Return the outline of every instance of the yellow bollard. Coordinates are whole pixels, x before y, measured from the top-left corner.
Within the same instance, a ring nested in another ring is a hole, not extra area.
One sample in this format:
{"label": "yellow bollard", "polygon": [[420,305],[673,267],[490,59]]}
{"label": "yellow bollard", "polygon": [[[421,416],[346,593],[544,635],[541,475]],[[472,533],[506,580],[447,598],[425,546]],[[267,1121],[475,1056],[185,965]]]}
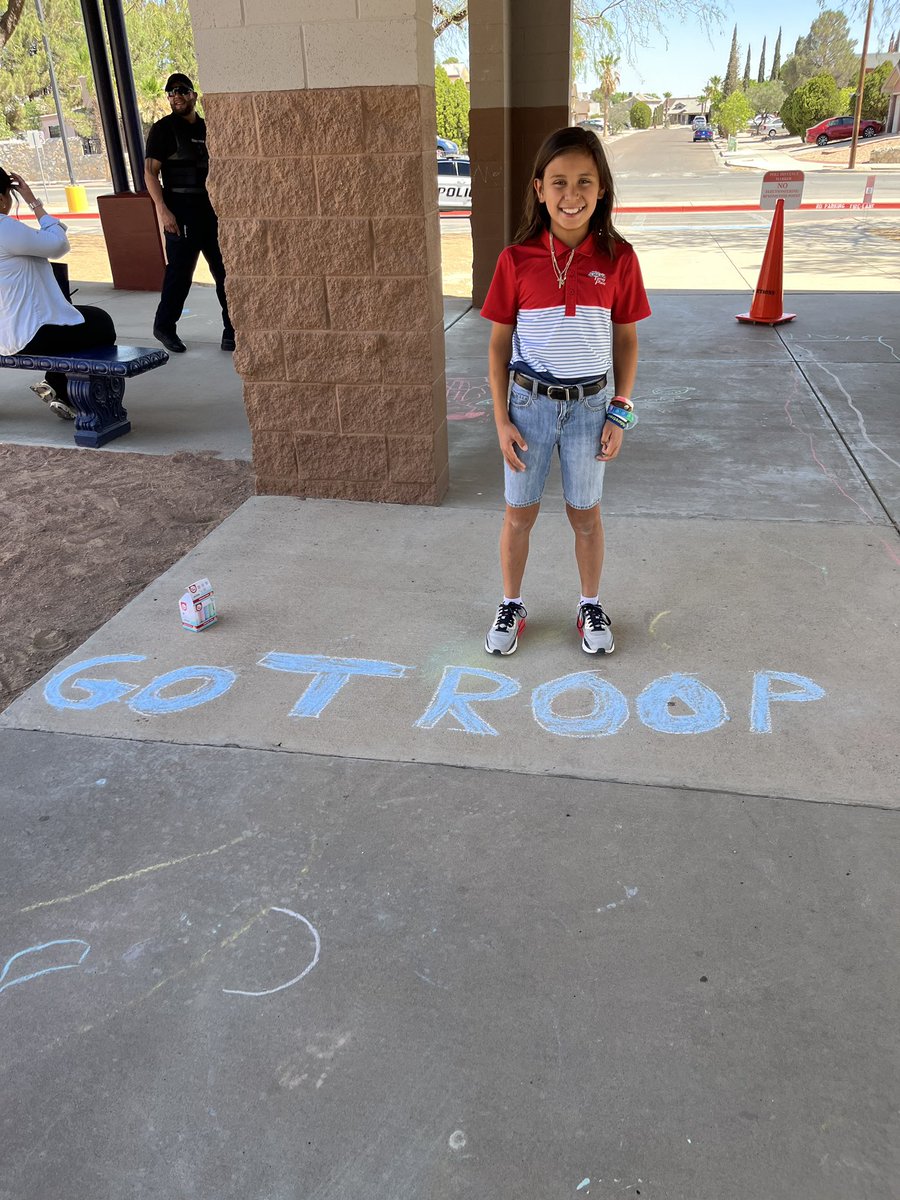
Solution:
{"label": "yellow bollard", "polygon": [[88,200],[86,191],[84,187],[80,185],[72,185],[65,188],[67,207],[68,213],[82,213],[88,211]]}

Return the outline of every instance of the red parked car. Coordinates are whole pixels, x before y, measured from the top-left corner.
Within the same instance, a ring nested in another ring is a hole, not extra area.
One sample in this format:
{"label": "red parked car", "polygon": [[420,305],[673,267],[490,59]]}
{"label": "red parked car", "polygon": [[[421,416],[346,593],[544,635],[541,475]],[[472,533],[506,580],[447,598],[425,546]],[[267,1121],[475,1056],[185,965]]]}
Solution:
{"label": "red parked car", "polygon": [[[835,140],[853,137],[854,116],[842,116],[823,120],[806,131],[805,142],[822,147]],[[863,118],[860,122],[860,136],[867,139],[883,132],[885,127],[883,123],[876,120]]]}

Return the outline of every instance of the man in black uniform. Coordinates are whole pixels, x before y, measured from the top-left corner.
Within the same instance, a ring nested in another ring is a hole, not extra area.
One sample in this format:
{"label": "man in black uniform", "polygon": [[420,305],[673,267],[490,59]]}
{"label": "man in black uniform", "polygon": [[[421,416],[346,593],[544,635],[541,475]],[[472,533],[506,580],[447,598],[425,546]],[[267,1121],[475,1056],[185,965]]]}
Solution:
{"label": "man in black uniform", "polygon": [[154,123],[146,137],[145,184],[154,202],[165,234],[167,264],[160,301],[154,321],[153,335],[171,352],[183,352],[186,348],[176,330],[192,281],[193,273],[202,252],[214,278],[223,316],[222,350],[235,350],[235,337],[228,311],[224,284],[226,273],[218,242],[218,223],[206,187],[209,160],[206,142],[206,122],[196,111],[197,95],[189,78],[184,73],[171,74],[165,86],[172,113]]}

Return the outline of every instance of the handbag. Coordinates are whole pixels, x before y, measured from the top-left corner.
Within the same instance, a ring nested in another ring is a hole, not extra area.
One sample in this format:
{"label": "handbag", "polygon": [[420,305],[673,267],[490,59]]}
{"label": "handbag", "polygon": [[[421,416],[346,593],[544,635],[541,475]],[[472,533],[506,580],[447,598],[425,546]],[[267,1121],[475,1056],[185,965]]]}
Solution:
{"label": "handbag", "polygon": [[57,283],[67,301],[71,304],[71,297],[77,293],[78,289],[72,290],[69,283],[69,273],[68,264],[64,262],[49,262]]}

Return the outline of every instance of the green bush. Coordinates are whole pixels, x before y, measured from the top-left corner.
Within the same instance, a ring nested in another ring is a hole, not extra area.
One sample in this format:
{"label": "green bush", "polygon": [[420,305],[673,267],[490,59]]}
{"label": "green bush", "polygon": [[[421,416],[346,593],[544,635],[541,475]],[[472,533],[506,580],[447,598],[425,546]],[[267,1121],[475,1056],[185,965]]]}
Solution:
{"label": "green bush", "polygon": [[645,102],[637,101],[632,106],[630,110],[630,123],[633,128],[638,129],[646,129],[650,127],[652,116],[649,106]]}
{"label": "green bush", "polygon": [[833,76],[823,73],[793,90],[784,101],[781,108],[781,116],[787,128],[792,134],[802,136],[809,127],[828,117],[842,115],[843,111],[843,98]]}
{"label": "green bush", "polygon": [[754,114],[754,109],[742,91],[735,91],[719,105],[716,111],[716,121],[723,132],[728,135],[733,135],[743,128]]}
{"label": "green bush", "polygon": [[451,82],[445,69],[440,66],[435,66],[435,95],[437,126],[438,135],[458,143],[463,148],[467,147],[469,134],[469,93],[464,82],[458,79]]}
{"label": "green bush", "polygon": [[[892,72],[892,62],[886,62],[865,76],[863,94],[862,117],[875,120],[885,121],[887,114],[889,98],[882,90],[883,85]],[[850,96],[846,109],[846,113],[855,113],[856,99],[856,93],[855,88]]]}

